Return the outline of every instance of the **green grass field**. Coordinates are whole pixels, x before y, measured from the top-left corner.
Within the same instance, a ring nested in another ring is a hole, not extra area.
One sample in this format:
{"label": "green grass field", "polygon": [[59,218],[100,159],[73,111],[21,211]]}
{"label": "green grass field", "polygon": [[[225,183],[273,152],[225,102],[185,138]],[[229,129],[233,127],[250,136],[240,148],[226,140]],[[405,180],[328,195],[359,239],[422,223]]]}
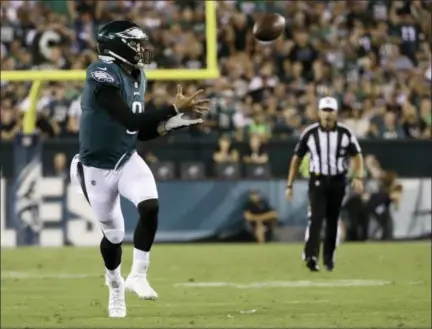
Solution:
{"label": "green grass field", "polygon": [[[153,250],[150,277],[152,285],[161,297],[157,302],[142,301],[132,294],[127,294],[128,316],[122,320],[106,318],[107,290],[104,284],[102,262],[97,248],[30,249],[2,250],[1,307],[2,328],[188,328],[293,328],[306,327],[323,328],[354,327],[371,328],[431,328],[431,246],[429,242],[389,244],[345,244],[338,250],[336,272],[309,273],[300,260],[302,246],[298,244],[239,245],[156,245]],[[131,247],[124,249],[123,274],[127,276],[131,263]]]}

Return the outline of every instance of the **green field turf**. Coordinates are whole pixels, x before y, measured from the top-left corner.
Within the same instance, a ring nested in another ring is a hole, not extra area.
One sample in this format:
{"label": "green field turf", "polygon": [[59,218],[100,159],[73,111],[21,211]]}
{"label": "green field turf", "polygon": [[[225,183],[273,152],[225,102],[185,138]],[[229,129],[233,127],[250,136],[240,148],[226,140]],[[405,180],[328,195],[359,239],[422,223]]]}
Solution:
{"label": "green field turf", "polygon": [[[128,316],[122,320],[106,318],[107,292],[102,275],[103,270],[98,248],[28,249],[2,250],[1,267],[1,316],[2,328],[69,328],[255,328],[300,327],[329,328],[406,328],[431,328],[431,247],[429,242],[390,244],[345,244],[338,250],[336,272],[309,273],[300,260],[301,244],[239,245],[155,245],[150,270],[151,283],[160,296],[157,302],[142,301],[132,294],[127,295]],[[131,247],[124,249],[123,274],[127,276],[131,263]]]}

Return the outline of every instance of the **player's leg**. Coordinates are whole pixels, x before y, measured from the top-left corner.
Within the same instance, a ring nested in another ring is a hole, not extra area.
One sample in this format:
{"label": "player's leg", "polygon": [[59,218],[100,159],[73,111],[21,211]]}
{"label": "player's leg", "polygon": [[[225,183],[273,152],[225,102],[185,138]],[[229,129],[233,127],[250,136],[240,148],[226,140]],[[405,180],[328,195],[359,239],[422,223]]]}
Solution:
{"label": "player's leg", "polygon": [[147,272],[150,262],[150,251],[154,241],[158,225],[158,214],[159,208],[156,184],[152,172],[142,158],[135,153],[121,170],[118,185],[120,194],[130,200],[137,208],[139,213],[139,217],[134,234],[133,242],[134,246],[133,253],[133,262],[131,272],[126,281],[126,289],[136,292],[141,299],[155,299],[159,296],[149,285],[147,277]]}
{"label": "player's leg", "polygon": [[122,244],[124,237],[124,221],[120,204],[120,196],[118,193],[111,210],[111,215],[106,217],[111,219],[104,221],[100,221],[101,227],[104,234],[100,244],[100,251],[104,261],[106,272],[106,284],[110,289],[108,309],[111,317],[122,317],[126,316],[125,289],[125,282],[121,272],[122,250]]}
{"label": "player's leg", "polygon": [[105,266],[105,281],[109,289],[109,295],[108,312],[110,317],[122,317],[126,316],[125,294],[125,287],[124,280],[121,274],[122,243],[124,238],[124,222],[120,206],[120,198],[117,189],[117,177],[110,174],[110,171],[91,167],[86,167],[79,163],[77,165],[78,175],[83,192],[101,226],[102,231],[104,235],[100,244],[100,250]]}

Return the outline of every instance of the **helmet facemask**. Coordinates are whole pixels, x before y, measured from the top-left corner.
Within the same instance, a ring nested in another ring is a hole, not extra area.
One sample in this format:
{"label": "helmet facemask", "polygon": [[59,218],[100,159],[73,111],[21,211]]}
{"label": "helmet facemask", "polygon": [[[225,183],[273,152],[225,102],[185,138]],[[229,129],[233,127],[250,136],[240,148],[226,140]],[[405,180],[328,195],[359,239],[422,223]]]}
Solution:
{"label": "helmet facemask", "polygon": [[127,45],[135,51],[137,55],[136,55],[135,59],[137,64],[136,65],[140,67],[142,67],[145,65],[151,64],[153,57],[153,47],[150,42],[146,39],[135,39],[127,42]]}

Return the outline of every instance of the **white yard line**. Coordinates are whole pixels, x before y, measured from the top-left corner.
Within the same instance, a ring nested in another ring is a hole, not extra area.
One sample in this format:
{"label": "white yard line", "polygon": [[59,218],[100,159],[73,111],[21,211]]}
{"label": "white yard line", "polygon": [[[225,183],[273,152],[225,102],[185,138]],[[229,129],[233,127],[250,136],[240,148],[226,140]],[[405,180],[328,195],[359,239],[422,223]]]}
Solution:
{"label": "white yard line", "polygon": [[[10,271],[2,271],[0,277],[1,275],[1,280],[13,280],[17,279],[24,280],[46,279],[63,280],[82,279],[89,278],[99,278],[103,279],[104,276],[103,273],[99,274],[81,273],[42,273],[32,272]],[[171,282],[171,280],[161,279],[155,278],[151,281],[160,282]]]}
{"label": "white yard line", "polygon": [[298,288],[321,287],[350,287],[381,286],[388,285],[392,283],[391,281],[383,280],[366,280],[353,279],[349,280],[327,280],[307,281],[303,280],[299,281],[272,281],[264,282],[242,283],[220,282],[197,282],[179,283],[175,284],[175,287],[192,288],[211,288],[232,287],[240,289],[251,289],[274,288]]}
{"label": "white yard line", "polygon": [[[389,280],[375,280],[355,279],[333,280],[304,280],[282,281],[240,282],[188,282],[174,283],[172,279],[152,277],[152,282],[164,282],[172,284],[177,288],[226,288],[249,289],[291,288],[332,287],[364,287],[385,286],[393,283]],[[40,279],[61,280],[69,280],[93,278],[98,278],[103,279],[103,274],[85,273],[45,273],[16,271],[1,271],[1,280],[36,280]],[[397,282],[400,284],[407,284],[411,285],[424,284],[424,282],[418,281],[411,281],[407,282]],[[2,286],[2,290],[7,287]]]}
{"label": "white yard line", "polygon": [[69,279],[79,279],[93,277],[103,277],[103,275],[89,274],[81,274],[75,273],[77,274],[67,273],[35,273],[29,272],[7,271],[1,271],[1,280],[8,279],[23,279],[21,280],[30,279]]}

